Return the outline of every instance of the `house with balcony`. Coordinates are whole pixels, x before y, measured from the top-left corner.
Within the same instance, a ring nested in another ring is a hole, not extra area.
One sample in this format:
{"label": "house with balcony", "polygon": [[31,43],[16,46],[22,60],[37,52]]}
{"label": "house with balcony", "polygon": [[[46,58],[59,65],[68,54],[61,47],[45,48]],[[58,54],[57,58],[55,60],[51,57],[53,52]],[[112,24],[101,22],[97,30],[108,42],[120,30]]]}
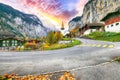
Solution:
{"label": "house with balcony", "polygon": [[117,12],[108,13],[110,14],[106,15],[107,16],[103,18],[102,21],[106,22],[105,23],[105,31],[108,32],[120,32],[120,10],[115,11]]}
{"label": "house with balcony", "polygon": [[13,47],[22,46],[24,42],[24,38],[19,32],[17,33],[18,32],[13,29],[7,26],[1,26],[0,24],[0,50],[5,50]]}

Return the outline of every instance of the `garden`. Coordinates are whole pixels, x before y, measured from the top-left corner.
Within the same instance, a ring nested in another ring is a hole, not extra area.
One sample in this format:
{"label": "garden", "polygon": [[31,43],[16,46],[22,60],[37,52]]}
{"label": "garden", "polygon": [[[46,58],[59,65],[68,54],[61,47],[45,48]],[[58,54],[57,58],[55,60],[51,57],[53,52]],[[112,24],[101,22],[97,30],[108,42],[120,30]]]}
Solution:
{"label": "garden", "polygon": [[80,45],[81,43],[81,42],[75,39],[68,37],[63,36],[61,32],[59,31],[54,31],[56,32],[51,31],[49,32],[48,33],[46,37],[36,38],[38,39],[32,39],[26,38],[26,41],[23,46],[15,48],[15,51],[25,51],[40,50],[40,51],[47,50],[53,50],[66,48],[71,47],[76,45]]}

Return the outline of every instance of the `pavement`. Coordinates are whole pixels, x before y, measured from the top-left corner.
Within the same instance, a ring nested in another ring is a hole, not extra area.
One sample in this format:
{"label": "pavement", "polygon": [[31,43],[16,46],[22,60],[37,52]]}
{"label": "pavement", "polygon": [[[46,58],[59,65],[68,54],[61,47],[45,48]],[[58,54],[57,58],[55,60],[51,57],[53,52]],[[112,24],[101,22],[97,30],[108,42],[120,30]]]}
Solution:
{"label": "pavement", "polygon": [[74,47],[63,49],[48,51],[41,51],[23,52],[0,52],[0,75],[2,75],[8,73],[13,73],[21,75],[31,74],[33,75],[44,74],[53,72],[70,71],[70,72],[75,74],[76,76],[76,80],[119,80],[120,78],[120,65],[118,62],[114,62],[107,64],[103,64],[106,63],[107,63],[112,60],[117,56],[120,56],[120,44],[119,42],[115,43],[110,42],[98,41],[86,39],[77,39],[81,41],[82,41],[82,45],[78,45]]}

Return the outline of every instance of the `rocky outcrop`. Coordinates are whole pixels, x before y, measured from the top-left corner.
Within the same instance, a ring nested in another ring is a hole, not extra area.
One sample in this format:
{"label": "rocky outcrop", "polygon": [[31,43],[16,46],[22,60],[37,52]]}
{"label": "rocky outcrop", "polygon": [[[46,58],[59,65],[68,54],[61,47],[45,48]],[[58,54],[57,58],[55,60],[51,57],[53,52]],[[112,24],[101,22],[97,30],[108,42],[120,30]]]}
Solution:
{"label": "rocky outcrop", "polygon": [[27,37],[25,36],[33,38],[36,37],[45,36],[47,32],[46,28],[44,27],[42,23],[38,18],[37,16],[29,14],[26,14],[15,9],[14,9],[11,7],[7,5],[0,3],[0,27],[1,27],[0,29],[7,30],[11,32],[12,32],[17,35],[21,35],[25,37]]}
{"label": "rocky outcrop", "polygon": [[110,13],[115,12],[120,9],[120,0],[89,0],[85,6],[83,12],[83,16],[82,14],[81,19],[78,23],[80,24],[79,27],[84,27],[86,24],[91,23],[97,23],[101,22],[101,21],[106,15]]}
{"label": "rocky outcrop", "polygon": [[80,25],[78,22],[79,22],[81,18],[82,17],[78,16],[69,21],[68,26],[69,24],[69,30],[71,30]]}

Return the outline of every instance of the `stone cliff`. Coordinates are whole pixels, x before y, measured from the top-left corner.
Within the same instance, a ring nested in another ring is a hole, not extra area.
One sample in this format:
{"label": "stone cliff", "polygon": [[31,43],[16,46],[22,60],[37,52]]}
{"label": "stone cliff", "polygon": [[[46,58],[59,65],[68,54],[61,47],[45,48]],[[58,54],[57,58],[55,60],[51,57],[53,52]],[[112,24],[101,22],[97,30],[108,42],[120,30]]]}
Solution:
{"label": "stone cliff", "polygon": [[85,6],[83,11],[83,15],[81,17],[80,21],[78,21],[79,25],[79,27],[83,27],[87,24],[92,23],[97,23],[101,22],[101,21],[107,14],[118,11],[120,8],[120,0],[89,0]]}

